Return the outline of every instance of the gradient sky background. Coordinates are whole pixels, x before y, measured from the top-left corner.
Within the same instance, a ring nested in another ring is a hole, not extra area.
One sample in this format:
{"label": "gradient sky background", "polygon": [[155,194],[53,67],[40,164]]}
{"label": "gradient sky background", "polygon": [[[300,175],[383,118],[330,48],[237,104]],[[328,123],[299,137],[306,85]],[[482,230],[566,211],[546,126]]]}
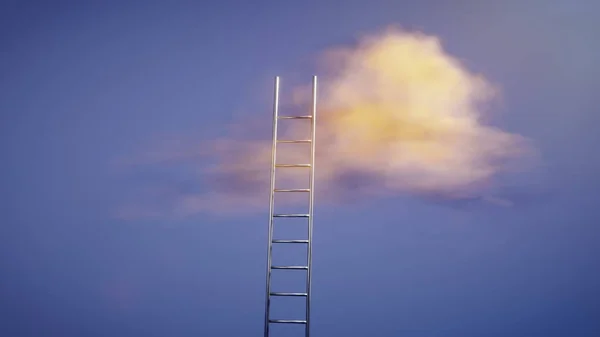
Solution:
{"label": "gradient sky background", "polygon": [[113,216],[131,189],[163,179],[180,182],[173,170],[143,170],[125,174],[114,166],[115,160],[144,151],[151,145],[175,137],[211,138],[226,135],[225,126],[235,115],[259,111],[270,128],[271,81],[274,75],[309,83],[317,54],[331,46],[351,44],[359,34],[376,32],[392,23],[440,36],[448,52],[501,86],[504,97],[494,110],[494,124],[534,140],[543,157],[543,164],[530,173],[511,177],[502,193],[516,204],[511,209],[482,204],[454,206],[409,198],[362,201],[360,206],[319,207],[317,198],[314,245],[313,336],[600,337],[600,235],[599,220],[600,124],[600,68],[594,62],[600,59],[600,1],[511,0],[499,1],[196,1],[5,1],[0,2],[0,159],[0,336],[115,336],[262,336],[268,199],[264,211],[245,218],[222,218],[199,215],[186,219],[123,220]]}

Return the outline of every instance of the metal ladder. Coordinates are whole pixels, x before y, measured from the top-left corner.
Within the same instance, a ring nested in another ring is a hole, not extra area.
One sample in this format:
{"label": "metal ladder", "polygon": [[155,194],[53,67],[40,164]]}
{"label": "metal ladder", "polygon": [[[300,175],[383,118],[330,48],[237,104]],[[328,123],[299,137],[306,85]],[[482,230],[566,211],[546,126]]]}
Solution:
{"label": "metal ladder", "polygon": [[[312,244],[314,196],[314,178],[315,146],[317,77],[313,75],[312,88],[312,114],[305,116],[279,116],[279,77],[275,77],[274,90],[272,152],[271,169],[269,221],[268,248],[266,284],[266,296],[264,330],[264,337],[270,337],[270,324],[300,324],[305,326],[305,337],[310,337],[310,317],[311,283]],[[305,297],[305,319],[272,319],[270,315],[271,297],[280,296]],[[274,218],[306,218],[308,227],[308,240],[295,240],[291,239],[273,240]],[[300,244],[307,245],[306,264],[297,266],[272,266],[273,244],[281,245]],[[271,279],[273,270],[283,270],[280,272],[305,272],[306,280],[306,286],[304,292],[271,292]],[[279,193],[308,193],[308,212],[303,214],[281,214],[275,213],[275,196]],[[275,189],[275,176],[277,168],[286,169],[309,169],[309,188]],[[281,119],[307,120],[311,122],[310,139],[296,140],[278,140],[278,121]],[[281,143],[301,143],[310,144],[310,158],[309,163],[277,163],[277,145]]]}

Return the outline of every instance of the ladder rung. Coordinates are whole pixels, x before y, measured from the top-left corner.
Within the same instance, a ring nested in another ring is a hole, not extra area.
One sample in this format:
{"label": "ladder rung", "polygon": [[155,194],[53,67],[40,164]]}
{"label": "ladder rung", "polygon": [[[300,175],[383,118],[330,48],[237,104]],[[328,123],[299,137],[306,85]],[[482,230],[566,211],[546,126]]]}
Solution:
{"label": "ladder rung", "polygon": [[277,292],[273,292],[269,294],[272,296],[284,296],[301,297],[305,297],[309,295],[306,293],[295,293]]}
{"label": "ladder rung", "polygon": [[308,266],[271,266],[271,269],[276,269],[285,270],[283,269],[292,270],[308,270]]}
{"label": "ladder rung", "polygon": [[272,243],[309,243],[309,241],[307,240],[282,240],[276,239],[278,240],[272,240]]}
{"label": "ladder rung", "polygon": [[273,214],[273,217],[280,218],[285,218],[283,217],[292,218],[307,218],[311,215],[307,214]]}
{"label": "ladder rung", "polygon": [[274,192],[310,192],[310,189],[275,189]]}
{"label": "ladder rung", "polygon": [[310,115],[306,115],[302,116],[278,116],[279,119],[310,119],[313,117]]}
{"label": "ladder rung", "polygon": [[269,322],[272,323],[279,323],[296,324],[306,324],[306,320],[290,320],[274,319],[270,319]]}
{"label": "ladder rung", "polygon": [[303,140],[277,140],[278,143],[311,143],[311,141],[310,139],[307,139]]}
{"label": "ladder rung", "polygon": [[276,164],[275,167],[311,167],[311,164]]}

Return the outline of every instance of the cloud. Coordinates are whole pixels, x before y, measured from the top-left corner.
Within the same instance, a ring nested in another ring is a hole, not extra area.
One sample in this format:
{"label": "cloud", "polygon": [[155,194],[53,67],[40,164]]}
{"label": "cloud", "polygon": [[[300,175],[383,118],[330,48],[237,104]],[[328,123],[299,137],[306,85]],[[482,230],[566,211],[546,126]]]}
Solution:
{"label": "cloud", "polygon": [[[483,188],[496,176],[512,168],[533,152],[526,138],[486,125],[486,112],[498,92],[483,76],[474,74],[446,52],[437,37],[391,28],[377,34],[365,36],[354,46],[326,50],[322,56],[324,69],[320,78],[317,125],[316,192],[320,202],[334,202],[347,199],[402,194],[451,196],[474,193]],[[212,211],[228,212],[232,209],[247,211],[268,206],[269,173],[271,150],[270,134],[265,133],[263,139],[235,139],[235,135],[202,145],[203,153],[209,148],[211,165],[198,170],[197,178],[204,186],[205,193],[180,195],[174,211],[181,215]],[[309,151],[307,144],[281,144],[278,153],[279,163],[307,163]],[[277,184],[281,187],[307,187],[307,169],[279,169]],[[303,139],[308,137],[308,121],[290,120],[281,125],[280,139]],[[310,88],[299,87],[295,91],[293,103],[299,112],[309,106]],[[493,202],[508,205],[506,201],[490,198]]]}

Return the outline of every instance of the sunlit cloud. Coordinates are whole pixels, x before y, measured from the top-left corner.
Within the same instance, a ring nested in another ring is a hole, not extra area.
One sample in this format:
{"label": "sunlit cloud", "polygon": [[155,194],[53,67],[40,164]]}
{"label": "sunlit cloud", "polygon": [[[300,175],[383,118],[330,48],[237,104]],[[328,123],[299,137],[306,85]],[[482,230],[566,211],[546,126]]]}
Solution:
{"label": "sunlit cloud", "polygon": [[[472,73],[455,58],[448,54],[437,37],[393,28],[377,34],[362,37],[355,46],[327,49],[322,56],[324,68],[321,73],[318,104],[316,178],[318,201],[333,203],[348,199],[403,194],[457,196],[474,193],[488,184],[497,176],[533,154],[526,138],[486,125],[488,109],[496,94],[496,89],[481,75]],[[238,139],[231,137],[200,145],[197,149],[212,164],[197,168],[197,178],[204,192],[179,195],[171,210],[176,214],[185,215],[203,212],[230,212],[236,210],[265,209],[268,205],[269,172],[271,153],[270,134],[265,133],[262,139]],[[304,144],[282,144],[278,156],[279,163],[306,163],[308,159],[308,146]],[[307,170],[288,169],[277,176],[279,187],[307,187]],[[302,139],[308,136],[308,122],[294,121],[281,126],[280,139]],[[293,103],[299,111],[309,106],[310,88],[296,88]],[[494,204],[508,206],[510,202],[490,197]]]}

